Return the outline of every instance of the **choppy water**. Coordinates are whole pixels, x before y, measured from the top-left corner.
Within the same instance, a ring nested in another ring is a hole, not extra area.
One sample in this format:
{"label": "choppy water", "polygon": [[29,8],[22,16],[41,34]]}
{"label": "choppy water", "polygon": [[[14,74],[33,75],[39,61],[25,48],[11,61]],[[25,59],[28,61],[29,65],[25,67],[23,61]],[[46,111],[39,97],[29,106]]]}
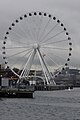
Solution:
{"label": "choppy water", "polygon": [[0,99],[0,120],[80,120],[80,89],[78,88],[77,90],[77,88],[70,91],[66,90],[62,91],[38,91],[34,93],[34,99],[21,99],[23,98],[17,99]]}

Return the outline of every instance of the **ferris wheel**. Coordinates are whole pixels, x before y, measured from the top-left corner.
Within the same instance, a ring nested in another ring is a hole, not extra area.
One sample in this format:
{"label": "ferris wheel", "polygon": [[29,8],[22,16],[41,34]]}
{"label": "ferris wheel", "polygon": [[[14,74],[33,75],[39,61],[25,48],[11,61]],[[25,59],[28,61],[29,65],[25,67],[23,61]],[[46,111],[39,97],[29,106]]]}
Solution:
{"label": "ferris wheel", "polygon": [[[3,52],[3,57],[5,65],[7,66],[11,69],[13,73],[19,77],[19,79],[29,77],[30,70],[33,68],[35,71],[36,67],[39,71],[41,69],[43,72],[45,80],[48,85],[52,80],[55,85],[54,77],[58,74],[60,74],[62,70],[64,70],[67,65],[68,67],[68,63],[70,60],[72,48],[72,44],[71,39],[67,30],[62,22],[54,16],[48,13],[42,12],[29,12],[31,13],[27,13],[21,16],[13,22],[12,23],[5,34],[3,44],[3,48],[2,46]],[[54,73],[56,69],[57,70],[59,71],[55,74],[51,75],[51,69]],[[15,71],[14,68],[18,68],[20,70],[17,72]],[[21,69],[21,72],[18,72],[20,71]]]}

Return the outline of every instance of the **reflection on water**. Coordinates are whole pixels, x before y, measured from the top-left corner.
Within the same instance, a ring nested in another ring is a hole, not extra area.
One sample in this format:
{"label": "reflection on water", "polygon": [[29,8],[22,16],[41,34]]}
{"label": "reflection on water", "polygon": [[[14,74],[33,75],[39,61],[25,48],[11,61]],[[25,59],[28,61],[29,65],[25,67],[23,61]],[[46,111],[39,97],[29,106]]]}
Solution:
{"label": "reflection on water", "polygon": [[77,89],[77,88],[70,91],[66,90],[62,91],[38,91],[34,93],[34,99],[17,99],[0,99],[0,120],[80,120],[80,89]]}

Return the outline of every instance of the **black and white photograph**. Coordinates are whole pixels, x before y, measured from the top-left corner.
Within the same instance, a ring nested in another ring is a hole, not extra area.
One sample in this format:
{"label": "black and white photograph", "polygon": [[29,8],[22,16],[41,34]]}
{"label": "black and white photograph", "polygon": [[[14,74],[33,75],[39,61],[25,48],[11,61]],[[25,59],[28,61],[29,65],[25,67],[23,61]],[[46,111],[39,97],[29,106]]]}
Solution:
{"label": "black and white photograph", "polygon": [[80,0],[0,0],[0,120],[80,120],[80,12]]}

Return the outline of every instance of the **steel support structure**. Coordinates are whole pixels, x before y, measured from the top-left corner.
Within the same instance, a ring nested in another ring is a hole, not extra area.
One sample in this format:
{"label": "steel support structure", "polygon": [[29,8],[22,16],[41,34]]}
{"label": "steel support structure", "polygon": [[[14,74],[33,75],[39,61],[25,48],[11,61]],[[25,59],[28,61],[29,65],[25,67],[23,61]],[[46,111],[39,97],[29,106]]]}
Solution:
{"label": "steel support structure", "polygon": [[38,55],[42,69],[45,77],[44,84],[49,85],[50,85],[52,82],[55,86],[56,84],[51,75],[49,71],[45,61],[40,51],[40,49],[38,45],[35,45],[33,50],[26,63],[19,77],[19,79],[26,78],[30,75],[29,74],[33,61],[36,54],[38,54]]}

